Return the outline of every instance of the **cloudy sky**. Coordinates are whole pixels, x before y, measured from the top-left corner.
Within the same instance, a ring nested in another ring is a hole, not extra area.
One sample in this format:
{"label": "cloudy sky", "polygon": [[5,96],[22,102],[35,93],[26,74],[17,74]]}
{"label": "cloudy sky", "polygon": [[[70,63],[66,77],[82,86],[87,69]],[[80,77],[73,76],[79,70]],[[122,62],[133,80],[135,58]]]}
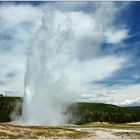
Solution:
{"label": "cloudy sky", "polygon": [[[38,30],[42,24],[42,17],[47,14],[47,12],[55,11],[56,15],[56,23],[63,25],[64,30],[67,26],[66,16],[71,20],[71,27],[75,38],[72,43],[73,47],[77,48],[77,52],[72,55],[78,61],[74,61],[69,65],[68,65],[65,72],[69,81],[68,88],[77,93],[76,96],[81,101],[88,101],[110,103],[121,105],[140,105],[140,51],[139,47],[140,43],[139,39],[140,37],[140,17],[139,19],[140,6],[140,2],[66,2],[0,2],[0,93],[15,96],[24,96],[24,77],[26,70],[26,64],[32,44],[32,41]],[[64,41],[68,43],[68,40]]]}

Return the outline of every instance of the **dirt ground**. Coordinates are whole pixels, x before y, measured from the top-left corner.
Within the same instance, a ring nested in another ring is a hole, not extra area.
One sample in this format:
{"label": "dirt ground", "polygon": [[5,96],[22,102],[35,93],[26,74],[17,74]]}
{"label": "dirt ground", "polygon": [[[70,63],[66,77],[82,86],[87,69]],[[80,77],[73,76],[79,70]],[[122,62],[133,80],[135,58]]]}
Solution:
{"label": "dirt ground", "polygon": [[114,125],[116,124],[99,123],[95,123],[84,125],[77,125],[61,126],[53,127],[55,126],[50,127],[42,126],[25,126],[17,125],[13,123],[0,123],[0,138],[3,139],[140,139],[140,125],[139,123],[127,124],[120,124]]}

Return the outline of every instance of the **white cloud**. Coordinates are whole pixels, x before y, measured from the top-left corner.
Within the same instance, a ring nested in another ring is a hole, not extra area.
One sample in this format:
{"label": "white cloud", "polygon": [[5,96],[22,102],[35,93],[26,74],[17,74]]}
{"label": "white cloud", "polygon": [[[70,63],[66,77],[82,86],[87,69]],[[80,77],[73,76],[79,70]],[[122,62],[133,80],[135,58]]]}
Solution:
{"label": "white cloud", "polygon": [[126,106],[140,106],[140,98],[136,98],[134,99],[129,99],[124,101],[119,105]]}
{"label": "white cloud", "polygon": [[113,44],[122,42],[128,35],[128,31],[124,29],[117,31],[107,31],[105,35],[106,40],[108,43],[112,43]]}
{"label": "white cloud", "polygon": [[132,85],[122,86],[118,87],[118,86],[115,88],[114,89],[116,92],[116,94],[109,95],[109,97],[111,100],[110,104],[111,103],[113,103],[119,105],[126,105],[130,103],[133,103],[133,101],[135,102],[139,98],[140,84],[130,84]]}
{"label": "white cloud", "polygon": [[[34,34],[36,30],[40,27],[42,14],[42,11],[29,5],[16,5],[12,4],[8,3],[10,4],[1,4],[0,7],[0,24],[2,25],[0,28],[1,39],[0,42],[0,47],[1,51],[0,56],[0,64],[4,65],[4,67],[0,69],[0,74],[1,80],[5,82],[6,84],[0,87],[1,89],[1,93],[3,93],[6,91],[17,91],[17,93],[15,94],[23,95],[24,89],[24,75],[26,68],[26,54],[30,45],[30,41]],[[10,72],[15,70],[16,74],[13,78],[9,78],[5,76],[8,72]],[[5,38],[6,35],[10,36],[10,38]]]}
{"label": "white cloud", "polygon": [[[48,26],[49,22],[46,21],[48,27],[48,30],[52,30],[53,28],[57,27],[55,34],[58,34],[58,38],[67,34],[59,34],[59,28],[64,30],[71,31],[63,40],[55,40],[55,36],[51,37],[56,41],[52,42],[52,46],[58,44],[59,44],[58,49],[59,51],[59,47],[64,47],[63,52],[59,54],[55,57],[50,59],[50,63],[55,63],[55,59],[59,58],[60,61],[64,61],[66,57],[66,52],[71,53],[71,58],[75,60],[65,67],[65,73],[68,80],[68,88],[81,95],[87,93],[94,94],[99,93],[104,93],[108,91],[108,89],[105,89],[96,85],[92,86],[87,83],[93,81],[100,80],[109,76],[113,75],[113,73],[122,68],[127,59],[122,56],[116,56],[114,55],[96,58],[95,55],[100,49],[101,43],[105,41],[112,43],[116,43],[120,42],[127,37],[127,30],[123,30],[119,27],[114,24],[115,16],[119,10],[113,3],[97,3],[93,4],[94,10],[90,13],[83,12],[82,10],[74,11],[77,7],[82,7],[86,5],[78,2],[77,4],[73,3],[70,5],[64,3],[64,9],[59,3],[51,4],[47,4],[39,7],[35,7],[30,5],[12,5],[14,4],[2,5],[0,7],[0,24],[2,25],[0,29],[0,33],[3,35],[9,31],[12,36],[12,42],[9,42],[4,39],[0,41],[0,47],[3,47],[3,42],[8,45],[13,49],[6,50],[3,54],[0,54],[0,63],[7,66],[1,70],[0,77],[8,84],[0,88],[6,90],[17,90],[22,96],[24,89],[24,77],[26,61],[26,54],[31,46],[31,42],[33,37],[40,26],[42,21],[41,20],[43,13],[42,8],[46,16],[50,14],[47,14],[52,7],[56,13],[55,23],[52,23],[56,26]],[[17,76],[10,80],[5,78],[4,75],[8,72],[13,70],[17,71]],[[46,39],[48,36],[46,33],[46,36],[41,35],[40,37],[38,34],[38,39],[45,40],[42,44],[47,43]],[[57,73],[58,65],[57,64],[57,69],[53,74]],[[61,45],[59,41],[63,44],[65,43],[65,45]],[[71,49],[67,48],[70,46]],[[61,11],[58,10],[61,9]]]}
{"label": "white cloud", "polygon": [[122,67],[124,62],[126,62],[126,59],[124,58],[119,58],[119,59],[115,57],[111,56],[106,56],[108,57],[98,58],[99,59],[95,58],[90,60],[80,62],[78,61],[71,62],[73,63],[67,66],[69,67],[66,67],[66,71],[65,71],[67,76],[70,81],[72,87],[79,86],[76,84],[78,84],[82,87],[84,86],[80,84],[83,84],[89,82],[93,82],[99,80],[100,80],[109,76],[113,74],[113,72],[114,72]]}
{"label": "white cloud", "polygon": [[4,4],[0,5],[0,15],[1,21],[2,19],[5,24],[7,28],[8,25],[9,27],[14,26],[16,29],[16,26],[22,23],[27,22],[31,22],[33,24],[37,24],[38,22],[41,23],[40,20],[40,19],[42,15],[42,11],[39,9],[29,5],[16,5],[8,3],[10,4],[6,5],[8,4]]}
{"label": "white cloud", "polygon": [[111,90],[106,93],[107,94],[116,94],[116,91],[115,90]]}

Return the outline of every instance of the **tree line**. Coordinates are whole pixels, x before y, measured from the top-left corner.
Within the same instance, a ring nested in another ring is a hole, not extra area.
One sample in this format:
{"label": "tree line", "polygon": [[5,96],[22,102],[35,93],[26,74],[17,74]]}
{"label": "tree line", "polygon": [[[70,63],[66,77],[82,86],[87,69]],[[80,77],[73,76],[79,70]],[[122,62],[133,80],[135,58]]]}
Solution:
{"label": "tree line", "polygon": [[76,104],[72,104],[74,105],[70,106],[67,112],[69,114],[70,118],[69,123],[80,124],[82,124],[94,122],[101,122],[118,123],[124,123],[135,122],[140,121],[140,107],[128,107],[130,108],[124,107],[120,107],[113,105],[98,103],[78,103]]}
{"label": "tree line", "polygon": [[[118,123],[122,123],[135,122],[140,121],[140,107],[121,107],[114,105],[99,103],[87,103],[81,102],[79,103],[74,103],[70,106],[67,109],[65,113],[65,114],[69,116],[69,123],[76,124],[84,124],[94,122],[101,122]],[[11,121],[11,116],[10,118],[11,113],[15,110],[17,103],[20,102],[22,103],[22,98],[18,97],[7,97],[9,96],[3,97],[5,96],[0,95],[0,122],[7,122]],[[21,107],[17,110],[16,114],[21,115],[22,110],[22,106],[19,106]]]}
{"label": "tree line", "polygon": [[[7,122],[11,121],[11,116],[10,118],[11,113],[15,110],[16,106],[17,103],[21,101],[21,98],[19,97],[7,97],[9,96],[4,97],[4,96],[0,94],[0,122]],[[21,109],[19,109],[17,113],[20,114],[21,114]]]}

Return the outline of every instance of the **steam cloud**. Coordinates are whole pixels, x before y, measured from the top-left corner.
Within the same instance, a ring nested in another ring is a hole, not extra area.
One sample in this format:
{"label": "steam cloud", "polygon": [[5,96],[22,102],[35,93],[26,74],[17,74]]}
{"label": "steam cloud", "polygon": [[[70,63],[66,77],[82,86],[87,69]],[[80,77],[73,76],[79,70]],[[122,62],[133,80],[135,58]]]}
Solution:
{"label": "steam cloud", "polygon": [[[107,56],[103,58],[99,58],[95,60],[94,57],[100,48],[100,43],[105,40],[111,42],[108,35],[109,30],[108,25],[112,26],[113,18],[116,13],[117,12],[113,12],[114,14],[109,10],[105,10],[106,8],[108,9],[108,5],[101,4],[93,15],[82,12],[65,12],[56,10],[50,11],[44,11],[44,15],[42,19],[42,24],[36,33],[32,41],[32,45],[28,60],[26,73],[25,78],[25,91],[23,107],[22,117],[24,124],[43,125],[61,125],[67,123],[67,117],[64,112],[67,107],[71,102],[76,100],[77,92],[85,90],[83,85],[87,82],[94,80],[98,80],[105,77],[109,75],[113,72],[120,67],[125,60],[121,58],[117,59],[112,56]],[[100,13],[102,16],[104,9],[106,14],[109,18],[109,19],[100,24],[94,20]],[[93,72],[94,68],[98,73],[101,73],[101,76]],[[105,65],[100,65],[101,64],[105,64],[109,61],[107,69]],[[124,38],[120,38],[114,42],[119,42]],[[114,60],[111,65],[109,60]],[[101,66],[98,70],[97,65]],[[127,32],[125,31],[119,31],[120,32]],[[116,10],[113,6],[114,10]]]}

